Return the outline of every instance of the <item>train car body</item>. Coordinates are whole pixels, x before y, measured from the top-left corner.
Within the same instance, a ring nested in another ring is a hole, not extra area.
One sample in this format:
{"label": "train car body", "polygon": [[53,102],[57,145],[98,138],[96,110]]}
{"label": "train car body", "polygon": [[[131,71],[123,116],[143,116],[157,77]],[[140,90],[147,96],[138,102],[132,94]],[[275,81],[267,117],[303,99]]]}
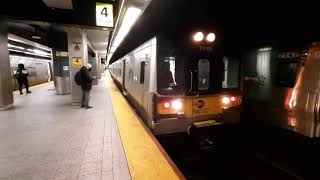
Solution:
{"label": "train car body", "polygon": [[244,83],[243,87],[244,93],[244,120],[246,120],[251,124],[265,125],[275,127],[297,133],[303,136],[316,139],[320,137],[320,85],[320,48],[319,43],[313,43],[313,45],[304,49],[290,51],[286,50],[285,51],[269,47],[256,50],[251,52],[246,55],[243,62],[244,76]]}
{"label": "train car body", "polygon": [[[135,49],[110,65],[109,68],[112,76],[120,87],[151,130],[156,134],[169,134],[173,133],[186,132],[193,127],[199,127],[216,126],[227,123],[235,123],[239,121],[240,117],[241,92],[239,88],[240,84],[239,82],[240,64],[238,59],[234,59],[223,56],[219,56],[214,53],[214,49],[210,43],[196,43],[192,42],[184,43],[186,41],[180,41],[172,35],[166,34],[159,34]],[[190,36],[195,34],[190,32]],[[187,40],[191,39],[187,36]]]}
{"label": "train car body", "polygon": [[12,79],[12,84],[13,90],[18,90],[19,88],[17,80],[15,77],[15,73],[18,68],[18,64],[23,63],[28,72],[28,78],[29,86],[33,86],[51,81],[52,79],[52,61],[50,60],[39,57],[28,57],[24,56],[10,55],[10,63]]}

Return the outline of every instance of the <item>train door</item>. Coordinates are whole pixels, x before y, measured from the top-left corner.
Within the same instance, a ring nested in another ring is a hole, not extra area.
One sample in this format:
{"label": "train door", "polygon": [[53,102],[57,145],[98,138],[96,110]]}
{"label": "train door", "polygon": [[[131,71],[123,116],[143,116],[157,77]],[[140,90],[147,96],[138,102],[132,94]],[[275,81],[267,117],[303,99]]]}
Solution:
{"label": "train door", "polygon": [[126,76],[126,64],[127,60],[123,60],[123,73],[122,80],[124,91],[126,90],[126,86],[125,82]]}
{"label": "train door", "polygon": [[147,90],[147,88],[145,86],[145,72],[146,64],[145,60],[142,60],[140,63],[140,78],[139,82],[142,87],[142,91],[141,102],[144,106],[145,104],[145,98],[146,100],[145,90]]}
{"label": "train door", "polygon": [[218,104],[220,104],[215,102],[219,100],[215,97],[211,97],[207,95],[210,90],[211,77],[212,73],[212,67],[211,63],[208,59],[204,58],[197,61],[196,70],[194,74],[194,79],[193,83],[194,83],[193,87],[197,89],[194,90],[197,92],[197,96],[193,97],[192,102],[192,111],[193,111],[192,115],[193,119],[197,119],[206,118],[208,115],[217,113],[220,109],[218,105]]}

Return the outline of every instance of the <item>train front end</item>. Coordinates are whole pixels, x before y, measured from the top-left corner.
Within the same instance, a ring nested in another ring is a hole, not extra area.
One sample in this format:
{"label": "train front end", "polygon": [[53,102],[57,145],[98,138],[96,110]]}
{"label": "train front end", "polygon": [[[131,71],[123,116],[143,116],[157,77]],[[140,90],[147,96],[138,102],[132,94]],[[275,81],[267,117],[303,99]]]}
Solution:
{"label": "train front end", "polygon": [[[165,134],[185,132],[191,133],[195,129],[209,129],[212,127],[217,127],[228,124],[234,124],[239,122],[241,109],[242,95],[240,88],[240,63],[239,58],[232,56],[226,56],[223,52],[219,52],[219,47],[215,47],[215,33],[208,31],[195,31],[188,34],[192,34],[190,39],[179,39],[174,37],[168,38],[158,38],[157,73],[157,94],[154,95],[154,115],[152,127],[155,134]],[[180,44],[171,42],[186,42]]]}

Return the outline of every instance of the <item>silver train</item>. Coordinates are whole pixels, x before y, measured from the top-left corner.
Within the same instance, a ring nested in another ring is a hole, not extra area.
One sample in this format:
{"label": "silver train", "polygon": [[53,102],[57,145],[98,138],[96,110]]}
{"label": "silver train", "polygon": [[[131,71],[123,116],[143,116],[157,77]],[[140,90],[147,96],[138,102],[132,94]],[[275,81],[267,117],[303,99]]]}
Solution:
{"label": "silver train", "polygon": [[10,61],[12,80],[12,84],[13,90],[18,90],[18,84],[17,80],[14,75],[18,67],[18,64],[23,63],[28,71],[29,76],[28,77],[29,87],[33,86],[51,81],[52,79],[52,61],[50,60],[34,57],[29,57],[17,55],[10,55]]}
{"label": "silver train", "polygon": [[303,136],[316,139],[320,137],[320,43],[314,43],[310,46],[300,50],[284,51],[276,48],[270,47],[261,48],[253,51],[247,54],[243,65],[244,69],[243,75],[244,101],[243,100],[245,118],[242,119],[249,121],[249,124],[256,123],[262,125],[270,125],[274,127],[278,127],[284,129],[303,135]]}
{"label": "silver train", "polygon": [[[191,50],[179,49],[172,53],[171,48],[177,44],[166,42],[163,37],[155,37],[144,43],[118,60],[109,65],[110,72],[115,81],[124,93],[150,129],[157,135],[184,132],[190,132],[193,128],[214,127],[218,127],[223,124],[233,124],[238,122],[240,118],[241,92],[238,88],[239,84],[238,82],[239,64],[233,63],[232,59],[216,57],[210,48],[198,48],[198,44],[193,41],[190,45]],[[188,51],[190,53],[180,53]]]}

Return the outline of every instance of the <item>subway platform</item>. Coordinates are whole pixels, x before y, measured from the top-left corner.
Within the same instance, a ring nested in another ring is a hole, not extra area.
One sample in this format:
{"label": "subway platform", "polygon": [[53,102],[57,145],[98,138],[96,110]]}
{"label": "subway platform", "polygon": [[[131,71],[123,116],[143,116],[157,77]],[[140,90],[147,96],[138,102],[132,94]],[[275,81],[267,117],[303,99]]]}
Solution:
{"label": "subway platform", "polygon": [[90,105],[95,108],[89,109],[82,109],[77,106],[70,106],[70,95],[61,96],[56,94],[53,84],[51,83],[32,88],[32,94],[15,95],[14,109],[0,112],[0,179],[25,180],[113,180],[144,179],[185,179],[152,135],[142,124],[114,84],[109,74],[105,74],[103,78],[99,81],[99,85],[93,87]]}

